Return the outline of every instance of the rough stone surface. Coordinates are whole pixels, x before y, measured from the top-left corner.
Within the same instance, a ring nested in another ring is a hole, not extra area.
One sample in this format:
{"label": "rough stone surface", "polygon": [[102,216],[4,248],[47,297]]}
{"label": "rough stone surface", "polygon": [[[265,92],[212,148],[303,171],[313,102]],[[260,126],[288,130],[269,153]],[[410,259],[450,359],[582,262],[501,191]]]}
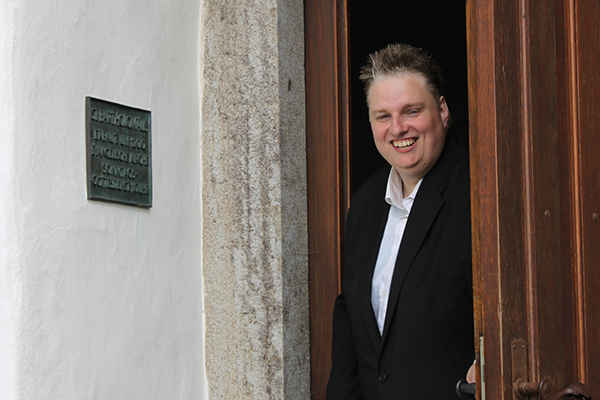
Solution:
{"label": "rough stone surface", "polygon": [[309,371],[308,277],[306,209],[306,183],[304,93],[303,2],[298,0],[207,0],[203,4],[204,50],[204,86],[202,111],[203,257],[206,333],[206,367],[210,399],[305,399],[310,397]]}

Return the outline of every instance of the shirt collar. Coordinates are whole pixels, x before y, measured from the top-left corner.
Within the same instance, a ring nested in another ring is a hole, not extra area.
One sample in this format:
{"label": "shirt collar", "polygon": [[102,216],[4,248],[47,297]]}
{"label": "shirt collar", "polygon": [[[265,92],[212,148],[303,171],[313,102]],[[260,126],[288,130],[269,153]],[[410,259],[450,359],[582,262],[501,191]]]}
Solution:
{"label": "shirt collar", "polygon": [[389,204],[401,209],[405,208],[405,200],[409,200],[412,202],[416,196],[418,192],[420,186],[423,180],[423,177],[418,181],[414,189],[406,199],[403,197],[402,182],[400,175],[394,168],[391,168],[390,175],[389,174],[385,197],[385,201]]}

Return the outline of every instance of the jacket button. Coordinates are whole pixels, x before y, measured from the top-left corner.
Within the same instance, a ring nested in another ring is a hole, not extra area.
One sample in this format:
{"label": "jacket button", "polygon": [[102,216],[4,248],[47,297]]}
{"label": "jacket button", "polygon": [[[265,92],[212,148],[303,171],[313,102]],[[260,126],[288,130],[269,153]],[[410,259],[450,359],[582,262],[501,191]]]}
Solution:
{"label": "jacket button", "polygon": [[387,378],[387,375],[385,374],[381,374],[378,378],[381,383],[385,382]]}

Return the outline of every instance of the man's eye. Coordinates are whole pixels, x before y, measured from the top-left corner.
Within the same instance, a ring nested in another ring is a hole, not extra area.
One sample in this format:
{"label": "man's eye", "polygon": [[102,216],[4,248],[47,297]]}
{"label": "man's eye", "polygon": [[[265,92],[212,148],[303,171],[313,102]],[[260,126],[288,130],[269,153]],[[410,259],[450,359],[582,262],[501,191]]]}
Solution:
{"label": "man's eye", "polygon": [[384,120],[389,118],[389,115],[385,114],[377,116],[377,118],[375,119],[380,120]]}

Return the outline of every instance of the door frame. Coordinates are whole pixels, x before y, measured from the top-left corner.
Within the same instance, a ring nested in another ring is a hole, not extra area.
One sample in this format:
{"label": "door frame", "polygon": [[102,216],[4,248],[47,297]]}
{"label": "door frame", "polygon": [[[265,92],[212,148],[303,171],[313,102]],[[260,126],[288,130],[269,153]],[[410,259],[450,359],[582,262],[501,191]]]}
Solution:
{"label": "door frame", "polygon": [[311,367],[311,399],[324,399],[327,380],[331,366],[331,350],[333,305],[341,287],[342,246],[345,216],[349,203],[349,167],[350,155],[348,146],[349,140],[349,97],[347,0],[305,0],[306,101],[307,107],[307,141],[309,276]]}
{"label": "door frame", "polygon": [[[473,250],[474,308],[476,351],[480,365],[485,364],[485,393],[487,399],[513,399],[512,340],[521,340],[529,346],[524,380],[535,381],[550,376],[557,386],[577,380],[585,382],[582,297],[581,239],[572,224],[581,219],[577,189],[572,196],[561,196],[561,190],[573,187],[578,180],[576,133],[576,69],[572,62],[574,49],[573,0],[467,0],[467,18]],[[309,270],[311,339],[311,391],[313,399],[323,399],[331,362],[331,322],[334,299],[340,291],[344,221],[349,202],[349,108],[347,4],[345,0],[305,0]],[[568,151],[559,151],[559,132],[568,132],[571,145]],[[539,359],[561,359],[560,366],[539,369]],[[558,339],[564,341],[566,349],[554,349],[545,344]],[[539,304],[558,311],[558,316],[540,309]],[[557,175],[556,165],[570,172]],[[559,237],[551,234],[557,230],[564,229]],[[548,330],[540,331],[537,326],[548,326]],[[547,35],[555,39],[548,46]],[[557,111],[563,109],[571,110],[563,115]],[[542,143],[539,132],[547,134]],[[551,157],[559,157],[558,165]]]}

